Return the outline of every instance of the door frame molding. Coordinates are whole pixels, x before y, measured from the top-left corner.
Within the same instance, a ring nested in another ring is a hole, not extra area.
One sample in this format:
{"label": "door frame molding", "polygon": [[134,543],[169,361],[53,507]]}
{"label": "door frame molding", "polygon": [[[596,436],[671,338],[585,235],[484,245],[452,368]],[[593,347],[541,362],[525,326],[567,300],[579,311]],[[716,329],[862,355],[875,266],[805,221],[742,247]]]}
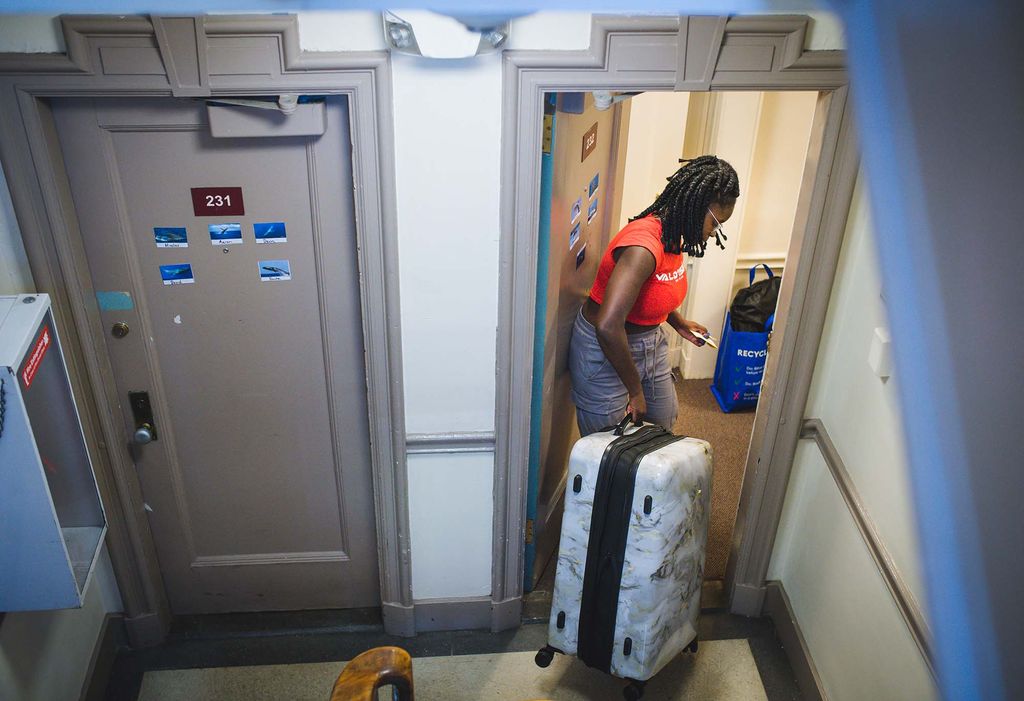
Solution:
{"label": "door frame molding", "polygon": [[[68,357],[68,368],[109,523],[108,544],[133,646],[156,645],[166,637],[171,616],[137,474],[124,446],[127,442],[102,333],[62,159],[46,98],[82,96],[150,96],[200,97],[248,94],[310,93],[348,96],[351,124],[363,334],[366,356],[370,435],[381,600],[385,628],[390,634],[414,635],[415,619],[412,599],[398,270],[391,72],[388,52],[302,52],[295,15],[177,16],[62,16],[67,54],[0,54],[0,152],[36,290],[51,294]],[[258,66],[235,58],[233,70],[210,71],[234,51],[258,59]]]}
{"label": "door frame molding", "polygon": [[776,351],[769,358],[748,457],[726,582],[733,612],[760,616],[766,591],[766,577],[831,292],[859,164],[848,98],[845,52],[804,50],[809,17],[796,15],[734,17],[648,17],[594,16],[590,48],[582,51],[509,51],[504,56],[500,265],[497,364],[492,599],[495,609],[507,612],[495,619],[496,627],[516,625],[523,588],[523,553],[528,469],[542,115],[544,91],[567,90],[815,90],[820,92],[789,255],[789,269],[780,295],[779,314],[785,332],[776,335]]}

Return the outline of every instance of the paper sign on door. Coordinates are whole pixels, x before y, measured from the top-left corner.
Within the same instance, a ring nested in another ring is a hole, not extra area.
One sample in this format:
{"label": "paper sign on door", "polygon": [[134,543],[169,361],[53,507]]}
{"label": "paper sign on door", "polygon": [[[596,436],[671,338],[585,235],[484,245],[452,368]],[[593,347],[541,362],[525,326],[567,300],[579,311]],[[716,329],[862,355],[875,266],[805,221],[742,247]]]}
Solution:
{"label": "paper sign on door", "polygon": [[161,277],[164,285],[169,285],[190,284],[195,282],[191,265],[186,263],[180,264],[164,265],[160,266]]}
{"label": "paper sign on door", "polygon": [[255,239],[257,244],[281,243],[285,243],[287,240],[285,224],[282,222],[267,222],[263,223],[255,223],[254,226]]}
{"label": "paper sign on door", "polygon": [[212,245],[231,245],[243,243],[240,223],[227,223],[225,224],[211,224],[208,226]]}
{"label": "paper sign on door", "polygon": [[586,256],[586,249],[587,247],[585,243],[584,245],[577,254],[576,259],[576,269],[579,269],[583,264],[585,260]]}
{"label": "paper sign on door", "polygon": [[187,231],[185,227],[154,227],[154,237],[157,248],[188,248]]}
{"label": "paper sign on door", "polygon": [[269,260],[265,261],[259,261],[259,269],[261,281],[278,281],[291,280],[290,263],[288,260]]}
{"label": "paper sign on door", "polygon": [[576,245],[579,241],[580,237],[580,223],[577,223],[574,227],[570,233],[569,240],[569,249],[572,250]]}

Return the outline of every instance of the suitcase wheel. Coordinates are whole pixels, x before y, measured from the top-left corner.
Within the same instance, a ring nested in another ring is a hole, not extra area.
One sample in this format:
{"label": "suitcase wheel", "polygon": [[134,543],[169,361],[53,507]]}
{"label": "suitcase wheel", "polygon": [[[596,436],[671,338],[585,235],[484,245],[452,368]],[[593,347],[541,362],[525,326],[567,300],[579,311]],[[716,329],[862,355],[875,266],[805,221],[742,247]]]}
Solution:
{"label": "suitcase wheel", "polygon": [[697,638],[694,638],[687,647],[687,651],[694,654],[698,653],[698,642]]}
{"label": "suitcase wheel", "polygon": [[638,701],[643,697],[645,685],[645,682],[635,680],[631,680],[627,686],[623,690],[623,695],[626,701]]}
{"label": "suitcase wheel", "polygon": [[539,668],[547,668],[552,662],[555,650],[547,646],[538,651],[535,657],[535,662]]}

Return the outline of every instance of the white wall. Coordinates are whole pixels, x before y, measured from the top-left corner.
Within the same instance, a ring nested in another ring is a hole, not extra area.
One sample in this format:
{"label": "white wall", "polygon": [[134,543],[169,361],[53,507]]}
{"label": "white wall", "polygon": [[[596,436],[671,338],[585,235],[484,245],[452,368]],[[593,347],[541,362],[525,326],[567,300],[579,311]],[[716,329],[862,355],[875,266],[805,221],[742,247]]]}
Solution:
{"label": "white wall", "polygon": [[27,261],[19,227],[15,217],[7,183],[1,168],[0,171],[0,295],[11,295],[35,291]]}
{"label": "white wall", "polygon": [[[830,699],[836,700],[873,698],[918,700],[936,697],[928,670],[894,603],[815,442],[803,440],[797,452],[768,577],[782,581]],[[868,353],[874,329],[887,327],[877,265],[874,237],[863,187],[857,185],[805,416],[821,418],[901,574],[922,604],[923,592],[895,385],[899,377],[882,380],[869,368]]]}
{"label": "white wall", "polygon": [[898,375],[881,380],[870,368],[868,358],[875,328],[888,329],[877,258],[877,246],[863,183],[858,183],[844,243],[842,267],[835,284],[807,407],[807,416],[820,418],[827,428],[882,536],[907,582],[923,605],[925,600],[918,558],[919,547],[916,536],[902,424],[898,402]]}
{"label": "white wall", "polygon": [[98,560],[81,608],[50,611],[7,613],[0,625],[0,699],[15,701],[49,701],[79,698],[89,670],[89,665],[106,615],[121,611],[121,603],[105,546]]}
{"label": "white wall", "polygon": [[410,501],[410,522],[413,553],[412,564],[412,586],[417,599],[485,596],[491,593],[492,538],[490,525],[493,511],[493,454],[425,454],[409,456],[409,481]]}
{"label": "white wall", "polygon": [[396,157],[403,350],[405,369],[406,427],[410,433],[457,431],[489,431],[494,429],[494,376],[497,293],[496,283],[498,235],[500,108],[500,57],[495,54],[473,60],[448,62],[442,70],[434,60],[394,56]]}
{"label": "white wall", "polygon": [[[443,63],[404,56],[393,58],[402,331],[407,432],[416,433],[455,431],[494,431],[494,378],[497,293],[498,199],[500,115],[500,56],[494,55],[475,60]],[[493,453],[473,456],[408,456],[410,517],[414,595],[418,600],[490,593]],[[478,546],[482,534],[488,545],[482,551]]]}
{"label": "white wall", "polygon": [[[440,61],[393,55],[398,213],[403,349],[407,432],[412,433],[494,431],[501,108],[501,62],[498,54],[468,60]],[[491,537],[493,513],[493,452],[466,456],[409,455],[408,462],[414,598],[427,599],[490,594],[491,587]],[[590,15],[561,12],[546,21],[541,17],[525,18],[512,27],[510,38],[516,48],[585,48],[589,42]]]}
{"label": "white wall", "polygon": [[[79,698],[89,670],[89,665],[106,615],[123,610],[107,549],[103,546],[80,609],[7,613],[0,624],[0,698],[22,701],[42,701]],[[0,170],[0,295],[10,295],[35,291],[5,177]],[[63,43],[56,40],[52,20],[38,17],[22,18],[4,18],[0,22],[0,51],[54,51],[63,49]]]}
{"label": "white wall", "polygon": [[795,459],[783,519],[768,578],[782,580],[829,701],[874,699],[920,701],[937,697],[929,672],[856,527],[815,443],[801,440]]}

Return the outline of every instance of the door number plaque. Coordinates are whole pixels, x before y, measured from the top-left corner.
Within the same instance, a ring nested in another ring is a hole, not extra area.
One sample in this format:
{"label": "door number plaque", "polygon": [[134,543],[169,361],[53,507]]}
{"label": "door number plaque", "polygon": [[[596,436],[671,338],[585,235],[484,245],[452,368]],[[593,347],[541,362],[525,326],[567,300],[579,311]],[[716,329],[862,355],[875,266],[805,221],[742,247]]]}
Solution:
{"label": "door number plaque", "polygon": [[244,206],[241,187],[205,187],[203,188],[191,188],[191,195],[195,216],[245,215]]}
{"label": "door number plaque", "polygon": [[585,161],[588,156],[596,149],[598,133],[598,123],[596,123],[583,135],[581,162]]}

